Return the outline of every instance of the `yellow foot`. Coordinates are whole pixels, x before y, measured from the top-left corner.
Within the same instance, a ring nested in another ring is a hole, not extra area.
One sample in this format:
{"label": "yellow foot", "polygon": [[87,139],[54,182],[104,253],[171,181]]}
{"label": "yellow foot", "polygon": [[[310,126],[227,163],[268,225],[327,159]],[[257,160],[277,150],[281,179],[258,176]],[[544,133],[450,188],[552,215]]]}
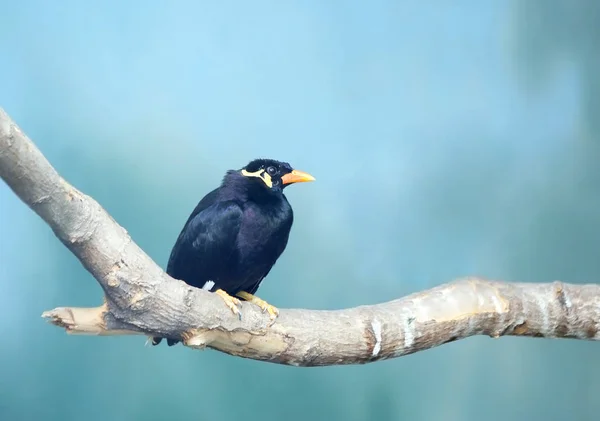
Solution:
{"label": "yellow foot", "polygon": [[265,301],[253,295],[243,291],[242,291],[235,294],[239,297],[243,299],[260,307],[264,313],[266,310],[269,314],[272,321],[279,315],[279,310],[275,307],[269,304]]}
{"label": "yellow foot", "polygon": [[233,313],[237,315],[241,320],[241,314],[238,305],[240,305],[240,300],[227,294],[224,290],[220,289],[219,289],[214,292],[218,295],[223,299],[225,303]]}

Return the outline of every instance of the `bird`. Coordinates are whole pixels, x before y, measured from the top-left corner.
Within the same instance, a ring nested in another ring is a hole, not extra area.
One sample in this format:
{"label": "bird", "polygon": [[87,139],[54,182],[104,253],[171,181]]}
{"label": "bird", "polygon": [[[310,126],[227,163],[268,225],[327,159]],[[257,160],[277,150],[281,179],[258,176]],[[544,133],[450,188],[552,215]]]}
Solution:
{"label": "bird", "polygon": [[[295,183],[316,181],[312,175],[293,168],[289,163],[272,159],[260,158],[251,161],[239,170],[227,170],[219,186],[204,196],[193,210],[184,225],[171,251],[166,270],[168,275],[191,286],[215,293],[220,296],[231,311],[241,319],[240,299],[255,304],[273,320],[279,316],[279,309],[254,295],[263,281],[284,251],[287,245],[294,218],[293,210],[284,193],[284,189]],[[152,336],[151,343],[158,346],[162,338]],[[177,344],[179,340],[167,338],[167,344],[171,346]]]}

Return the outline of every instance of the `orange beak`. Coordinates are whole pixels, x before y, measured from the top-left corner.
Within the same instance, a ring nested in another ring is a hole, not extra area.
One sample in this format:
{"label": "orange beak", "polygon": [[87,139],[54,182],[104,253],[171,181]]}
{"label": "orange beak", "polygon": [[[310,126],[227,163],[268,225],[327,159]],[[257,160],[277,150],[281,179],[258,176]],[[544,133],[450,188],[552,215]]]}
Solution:
{"label": "orange beak", "polygon": [[282,177],[282,182],[284,185],[301,182],[306,182],[313,181],[316,179],[309,174],[298,170],[294,170],[290,173],[286,174]]}

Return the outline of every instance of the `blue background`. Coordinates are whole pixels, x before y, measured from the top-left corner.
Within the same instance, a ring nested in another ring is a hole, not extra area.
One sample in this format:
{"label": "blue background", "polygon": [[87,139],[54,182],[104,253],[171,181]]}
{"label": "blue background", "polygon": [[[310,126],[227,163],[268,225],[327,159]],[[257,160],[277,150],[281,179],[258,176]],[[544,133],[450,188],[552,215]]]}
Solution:
{"label": "blue background", "polygon": [[[201,197],[218,184],[227,169],[239,168],[255,157],[278,158],[314,175],[318,181],[286,189],[296,217],[288,248],[263,285],[258,295],[280,307],[330,309],[382,302],[468,275],[523,282],[597,282],[600,277],[600,141],[600,2],[588,1],[459,1],[439,3],[404,1],[256,1],[252,2],[64,1],[3,2],[0,30],[0,103],[69,182],[99,201],[163,268],[184,220]],[[37,216],[24,205],[5,184],[0,184],[0,419],[4,420],[130,420],[134,419],[257,420],[281,419],[406,420],[596,420],[600,409],[599,344],[580,341],[475,337],[402,358],[361,366],[300,369],[235,358],[214,351],[198,352],[182,347],[144,347],[145,337],[72,337],[44,323],[39,314],[57,306],[96,306],[102,298],[99,286]]]}

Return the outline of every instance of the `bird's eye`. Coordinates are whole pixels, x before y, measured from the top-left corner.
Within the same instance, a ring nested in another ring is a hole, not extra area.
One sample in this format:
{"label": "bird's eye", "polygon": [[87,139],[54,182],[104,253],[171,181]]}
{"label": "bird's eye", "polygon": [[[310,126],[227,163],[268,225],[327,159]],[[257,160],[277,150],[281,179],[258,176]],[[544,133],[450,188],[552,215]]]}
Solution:
{"label": "bird's eye", "polygon": [[270,165],[267,169],[267,173],[272,176],[276,174],[277,173],[277,169],[275,167],[271,166]]}

